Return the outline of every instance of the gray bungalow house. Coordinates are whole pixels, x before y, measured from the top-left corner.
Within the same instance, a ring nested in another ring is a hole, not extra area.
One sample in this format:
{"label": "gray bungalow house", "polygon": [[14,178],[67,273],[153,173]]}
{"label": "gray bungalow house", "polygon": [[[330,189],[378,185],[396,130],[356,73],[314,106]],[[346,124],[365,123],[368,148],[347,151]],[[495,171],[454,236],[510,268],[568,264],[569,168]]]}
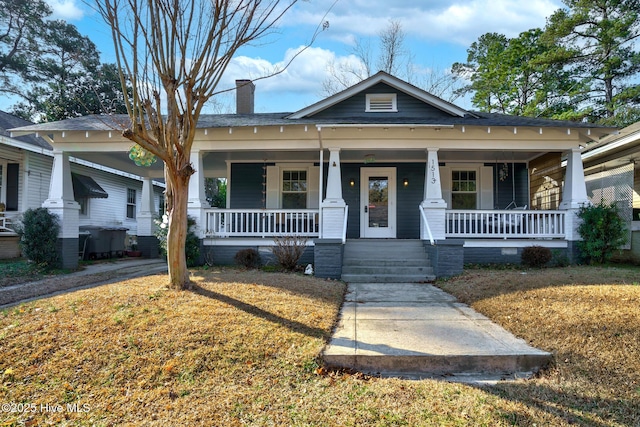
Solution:
{"label": "gray bungalow house", "polygon": [[[247,80],[237,81],[237,114],[201,116],[191,156],[196,172],[190,180],[189,215],[197,219],[202,244],[213,253],[214,260],[227,264],[239,249],[249,247],[265,250],[274,244],[273,236],[296,235],[308,237],[307,259],[314,264],[317,276],[341,277],[345,243],[358,241],[383,253],[388,242],[420,241],[432,260],[435,276],[455,274],[465,262],[518,262],[523,247],[540,244],[573,256],[576,239],[577,210],[587,199],[580,147],[615,130],[590,124],[472,112],[456,106],[382,71],[354,86],[293,113],[253,113],[254,84]],[[134,165],[126,156],[132,144],[120,136],[126,116],[91,116],[13,129],[14,135],[35,133],[48,139],[54,148],[54,185],[45,204],[65,219],[61,239],[75,248],[78,233],[77,206],[72,197],[68,161],[69,155],[146,177],[137,225],[138,240],[147,252],[153,243],[153,227],[149,186],[152,178],[162,178],[162,165],[143,168]],[[204,195],[205,177],[228,179],[226,208],[209,208]],[[566,175],[561,170],[562,157],[567,160]]]}

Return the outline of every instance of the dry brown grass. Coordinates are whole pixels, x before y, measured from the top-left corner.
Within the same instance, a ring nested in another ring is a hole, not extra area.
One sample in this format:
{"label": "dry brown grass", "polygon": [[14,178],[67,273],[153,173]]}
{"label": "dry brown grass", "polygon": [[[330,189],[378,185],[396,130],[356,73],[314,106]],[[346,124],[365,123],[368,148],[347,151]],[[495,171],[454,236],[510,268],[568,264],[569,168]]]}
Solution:
{"label": "dry brown grass", "polygon": [[503,384],[497,387],[502,396],[551,411],[568,414],[568,420],[596,423],[597,419],[616,421],[623,425],[640,425],[640,269],[636,267],[574,267],[570,268],[515,271],[468,270],[465,274],[453,280],[441,283],[442,288],[535,346],[554,353],[556,363],[539,378],[524,384]]}
{"label": "dry brown grass", "polygon": [[[166,290],[166,276],[154,276],[78,291],[17,306],[0,314],[0,403],[9,403],[23,412],[0,412],[1,425],[141,425],[180,426],[289,425],[293,426],[568,425],[572,423],[601,426],[638,424],[638,346],[640,287],[611,285],[630,278],[639,271],[583,269],[608,284],[591,286],[582,269],[546,270],[521,275],[516,272],[470,271],[441,285],[456,293],[521,336],[557,354],[562,360],[540,378],[485,388],[429,380],[417,381],[375,378],[318,369],[317,359],[334,323],[344,290],[344,284],[294,275],[225,269],[193,272],[198,289],[190,293]],[[78,403],[87,412],[69,412],[66,404]],[[35,412],[26,413],[19,403],[35,406]],[[626,316],[607,316],[612,309]],[[62,412],[52,412],[56,405],[62,406]],[[578,328],[589,328],[590,336]]]}

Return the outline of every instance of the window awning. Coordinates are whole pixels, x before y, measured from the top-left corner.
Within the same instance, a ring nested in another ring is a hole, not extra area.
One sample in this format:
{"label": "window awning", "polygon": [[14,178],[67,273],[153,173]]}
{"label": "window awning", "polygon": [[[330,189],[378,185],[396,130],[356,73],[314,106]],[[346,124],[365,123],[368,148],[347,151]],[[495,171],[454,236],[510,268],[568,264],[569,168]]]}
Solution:
{"label": "window awning", "polygon": [[100,185],[96,183],[94,179],[88,176],[72,173],[72,180],[74,195],[75,199],[84,198],[108,198],[108,194]]}

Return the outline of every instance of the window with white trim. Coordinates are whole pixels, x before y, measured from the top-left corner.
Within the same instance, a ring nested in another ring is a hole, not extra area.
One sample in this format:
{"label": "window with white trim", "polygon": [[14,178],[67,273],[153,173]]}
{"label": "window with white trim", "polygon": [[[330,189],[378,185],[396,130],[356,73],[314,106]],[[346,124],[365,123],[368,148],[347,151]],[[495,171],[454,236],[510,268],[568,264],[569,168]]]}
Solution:
{"label": "window with white trim", "polygon": [[452,209],[476,209],[478,196],[477,193],[477,172],[474,170],[452,170],[451,189],[451,197]]}
{"label": "window with white trim", "polygon": [[75,199],[76,202],[80,205],[80,209],[79,214],[84,216],[88,215],[88,209],[89,199],[85,197],[80,197]]}
{"label": "window with white trim", "polygon": [[306,209],[307,205],[307,170],[283,170],[282,175],[282,209]]}
{"label": "window with white trim", "polygon": [[130,219],[135,219],[136,217],[136,191],[137,190],[128,188],[127,191],[127,200],[126,213],[126,217]]}
{"label": "window with white trim", "polygon": [[366,94],[366,112],[397,112],[397,94],[393,93],[389,93],[385,94]]}

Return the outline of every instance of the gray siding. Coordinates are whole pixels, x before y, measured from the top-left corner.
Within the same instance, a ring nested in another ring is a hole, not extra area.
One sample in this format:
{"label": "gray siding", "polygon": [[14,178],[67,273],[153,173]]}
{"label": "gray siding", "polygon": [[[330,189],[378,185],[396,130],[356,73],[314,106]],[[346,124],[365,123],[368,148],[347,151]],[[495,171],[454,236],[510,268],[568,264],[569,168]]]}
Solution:
{"label": "gray siding", "polygon": [[[515,176],[515,201],[517,206],[524,206],[525,204],[530,208],[529,194],[528,171],[525,163],[514,163],[507,162],[508,175],[504,181],[500,181],[499,176],[496,176],[496,163],[486,164],[484,165],[493,167],[494,181],[494,204],[496,209],[505,209],[514,199],[513,185]],[[498,162],[497,167],[500,168],[504,163]]]}
{"label": "gray siding", "polygon": [[231,167],[230,192],[230,209],[259,209],[263,208],[263,196],[262,192],[263,186],[263,163],[255,164],[233,163]]}
{"label": "gray siding", "polygon": [[[429,118],[439,118],[450,117],[450,115],[424,102],[397,90],[383,83],[380,83],[372,87],[318,113],[313,116],[315,118],[329,118],[374,116],[382,119],[392,119],[405,120],[411,118],[418,118],[422,119]],[[398,112],[392,113],[366,113],[366,94],[371,94],[373,93],[397,93],[397,106]]]}
{"label": "gray siding", "polygon": [[[423,199],[424,191],[424,185],[425,163],[407,163],[389,164],[377,163],[368,165],[341,163],[342,171],[343,197],[349,208],[347,238],[360,238],[360,211],[362,207],[360,197],[360,169],[367,167],[397,167],[397,238],[402,239],[419,239],[420,223],[420,216],[418,208]],[[408,181],[408,186],[404,188],[403,183],[405,177]],[[356,184],[352,187],[348,184],[352,178]]]}

